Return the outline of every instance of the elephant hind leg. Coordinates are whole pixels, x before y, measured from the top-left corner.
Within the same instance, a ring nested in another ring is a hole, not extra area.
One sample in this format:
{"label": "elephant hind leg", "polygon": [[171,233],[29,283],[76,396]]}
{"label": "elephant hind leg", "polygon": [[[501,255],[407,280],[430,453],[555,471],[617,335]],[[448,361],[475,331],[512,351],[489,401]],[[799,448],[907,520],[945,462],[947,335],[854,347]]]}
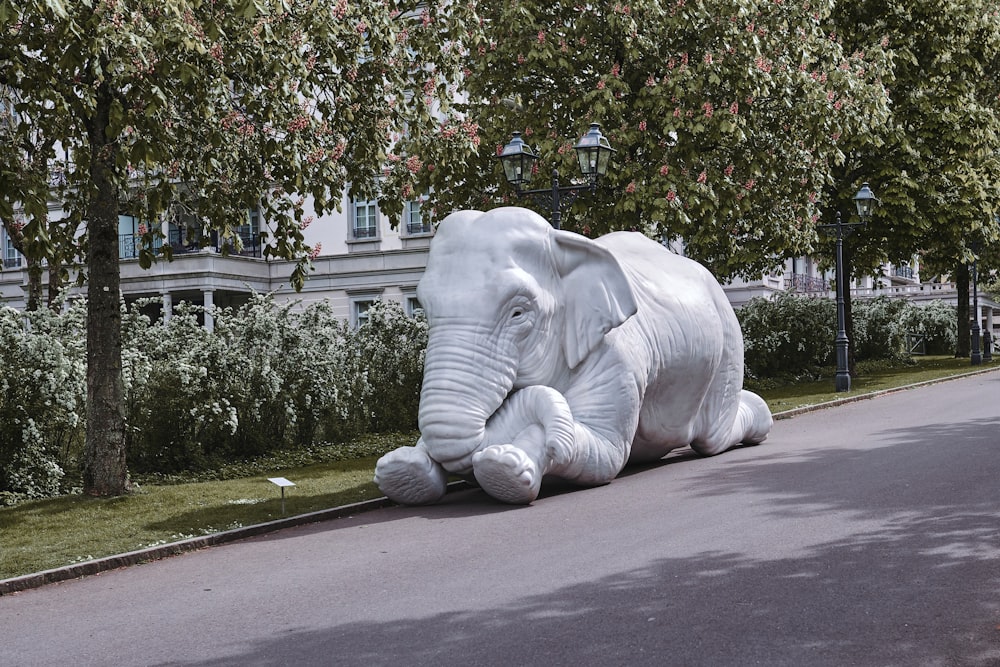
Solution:
{"label": "elephant hind leg", "polygon": [[767,404],[761,397],[754,393],[743,389],[741,393],[739,410],[733,428],[733,436],[736,442],[741,442],[745,444],[759,444],[766,439],[773,425],[773,418]]}
{"label": "elephant hind leg", "polygon": [[712,456],[720,453],[739,443],[750,444],[759,444],[765,440],[773,424],[773,419],[765,401],[755,393],[745,390],[741,390],[739,404],[731,430],[727,436],[704,439],[697,439],[691,443],[691,447],[699,454],[705,456]]}
{"label": "elephant hind leg", "polygon": [[436,502],[445,495],[447,484],[447,474],[440,464],[432,460],[419,441],[416,447],[401,447],[386,454],[379,459],[376,465],[374,481],[381,491],[394,502],[407,505],[424,505]]}

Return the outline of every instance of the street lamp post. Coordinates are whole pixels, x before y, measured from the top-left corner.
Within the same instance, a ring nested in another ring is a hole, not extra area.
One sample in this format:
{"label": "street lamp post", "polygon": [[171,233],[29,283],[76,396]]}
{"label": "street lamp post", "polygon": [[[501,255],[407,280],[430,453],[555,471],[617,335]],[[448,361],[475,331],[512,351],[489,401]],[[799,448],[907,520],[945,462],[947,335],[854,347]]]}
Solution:
{"label": "street lamp post", "polygon": [[583,184],[560,185],[558,169],[553,168],[551,188],[524,189],[531,181],[536,163],[539,158],[523,140],[520,132],[513,132],[511,141],[504,147],[498,157],[503,167],[506,180],[513,186],[518,196],[534,198],[540,205],[549,205],[551,212],[550,222],[555,229],[561,229],[561,204],[571,204],[583,189],[594,192],[601,177],[606,175],[611,156],[615,151],[600,131],[600,124],[592,123],[588,131],[574,147],[578,157],[581,171],[587,182]]}
{"label": "street lamp post", "polygon": [[972,344],[971,355],[971,366],[981,365],[983,361],[980,344],[981,338],[980,316],[978,302],[977,273],[977,262],[978,258],[974,254],[971,270],[973,293],[973,319],[971,329]]}
{"label": "street lamp post", "polygon": [[867,182],[865,182],[854,198],[860,222],[842,222],[841,213],[837,211],[835,224],[818,225],[819,230],[835,233],[836,243],[835,271],[838,329],[835,339],[835,347],[837,368],[835,379],[835,391],[840,392],[850,391],[851,381],[848,363],[849,342],[846,331],[845,314],[845,286],[846,278],[843,265],[843,239],[850,235],[856,227],[866,225],[870,217],[873,205],[876,199]]}

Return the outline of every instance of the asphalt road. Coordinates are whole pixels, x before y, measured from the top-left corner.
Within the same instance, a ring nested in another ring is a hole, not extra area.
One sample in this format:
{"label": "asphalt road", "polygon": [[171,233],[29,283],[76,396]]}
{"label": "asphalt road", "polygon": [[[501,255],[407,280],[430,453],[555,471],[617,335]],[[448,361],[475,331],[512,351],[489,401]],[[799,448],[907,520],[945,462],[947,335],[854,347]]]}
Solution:
{"label": "asphalt road", "polygon": [[682,451],[652,466],[629,471],[609,486],[572,492],[551,490],[527,508],[502,507],[475,490],[452,493],[441,505],[423,508],[394,507],[288,530],[143,565],[0,597],[0,665],[402,665],[543,665],[822,666],[935,667],[1000,665],[1000,373],[991,372],[777,421],[769,441],[704,460]]}

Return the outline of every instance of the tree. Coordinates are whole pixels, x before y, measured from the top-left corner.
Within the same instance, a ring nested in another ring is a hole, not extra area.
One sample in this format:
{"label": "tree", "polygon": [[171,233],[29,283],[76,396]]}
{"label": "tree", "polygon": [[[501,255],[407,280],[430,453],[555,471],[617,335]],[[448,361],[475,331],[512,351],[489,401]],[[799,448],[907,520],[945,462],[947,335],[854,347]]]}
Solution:
{"label": "tree", "polygon": [[968,357],[968,263],[973,259],[972,244],[978,240],[981,255],[1000,234],[995,217],[1000,188],[1000,5],[993,0],[919,0],[915,2],[880,2],[838,3],[831,20],[847,49],[860,49],[875,35],[892,56],[893,69],[886,82],[891,100],[892,116],[870,136],[848,137],[844,149],[847,156],[826,192],[825,222],[831,222],[838,208],[844,209],[862,181],[869,181],[882,201],[871,222],[848,240],[845,252],[850,276],[872,275],[885,262],[906,263],[916,254],[921,254],[924,275],[951,274],[959,284],[959,352]]}
{"label": "tree", "polygon": [[[122,390],[117,221],[122,212],[147,221],[139,263],[146,268],[155,260],[160,217],[182,209],[224,239],[239,243],[234,231],[253,208],[268,222],[265,255],[299,259],[291,281],[300,287],[308,272],[311,249],[303,241],[306,196],[319,214],[336,204],[348,183],[356,193],[396,201],[423,164],[437,164],[439,174],[461,168],[463,151],[472,145],[471,135],[441,137],[441,122],[451,123],[450,98],[466,48],[477,46],[475,4],[427,0],[329,2],[284,0],[0,0],[0,85],[13,92],[8,136],[23,153],[43,153],[49,169],[26,169],[6,152],[0,160],[0,220],[24,212],[28,244],[45,240],[42,210],[53,195],[48,171],[56,168],[67,178],[60,203],[75,233],[78,222],[84,231],[80,244],[88,290],[87,355],[87,436],[83,466],[85,491],[99,496],[127,491]],[[389,168],[391,178],[380,192],[377,182],[391,150],[411,158],[404,168]],[[412,95],[413,76],[420,75],[422,90]]]}
{"label": "tree", "polygon": [[842,159],[841,137],[868,134],[887,117],[886,97],[879,79],[888,62],[878,42],[854,53],[823,30],[833,2],[684,0],[666,3],[643,0],[629,3],[522,0],[482,7],[488,39],[471,60],[464,87],[469,99],[464,108],[484,139],[467,178],[454,183],[433,174],[427,181],[446,205],[488,207],[511,198],[498,173],[495,154],[516,129],[543,156],[536,180],[544,186],[554,166],[566,177],[578,173],[572,146],[590,122],[599,122],[617,152],[608,187],[579,199],[564,220],[564,227],[592,235],[616,229],[638,229],[655,238],[684,240],[687,253],[705,263],[721,277],[757,275],[780,264],[785,257],[809,253],[815,248],[819,193],[828,183],[831,167]]}

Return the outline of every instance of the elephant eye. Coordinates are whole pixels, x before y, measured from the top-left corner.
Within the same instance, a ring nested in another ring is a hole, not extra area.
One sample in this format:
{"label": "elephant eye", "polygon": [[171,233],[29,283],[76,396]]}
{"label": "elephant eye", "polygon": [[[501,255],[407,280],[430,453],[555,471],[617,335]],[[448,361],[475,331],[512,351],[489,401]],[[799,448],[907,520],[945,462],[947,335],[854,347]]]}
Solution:
{"label": "elephant eye", "polygon": [[518,308],[513,311],[511,315],[511,319],[516,319],[522,316],[523,314],[523,310],[519,308]]}

